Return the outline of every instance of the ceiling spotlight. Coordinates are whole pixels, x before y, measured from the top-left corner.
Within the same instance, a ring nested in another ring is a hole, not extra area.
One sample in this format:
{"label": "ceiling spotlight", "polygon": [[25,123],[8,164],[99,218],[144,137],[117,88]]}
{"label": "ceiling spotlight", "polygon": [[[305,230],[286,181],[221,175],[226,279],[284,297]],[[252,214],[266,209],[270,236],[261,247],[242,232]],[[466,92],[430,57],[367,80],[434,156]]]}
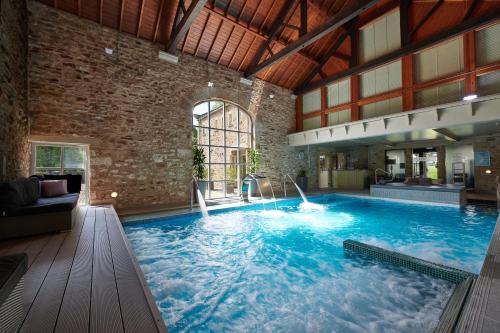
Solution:
{"label": "ceiling spotlight", "polygon": [[269,97],[271,99],[272,99],[276,96],[274,94],[270,94]]}
{"label": "ceiling spotlight", "polygon": [[491,169],[487,169],[486,171],[485,169],[485,174],[491,174],[492,172],[492,170]]}
{"label": "ceiling spotlight", "polygon": [[463,97],[464,102],[465,101],[470,101],[475,99],[479,97],[478,96],[477,94],[469,94]]}
{"label": "ceiling spotlight", "polygon": [[213,87],[214,85],[214,83],[209,81],[208,84],[207,82],[208,87]]}
{"label": "ceiling spotlight", "polygon": [[111,195],[112,198],[114,198],[118,197],[118,193],[116,192],[112,192]]}

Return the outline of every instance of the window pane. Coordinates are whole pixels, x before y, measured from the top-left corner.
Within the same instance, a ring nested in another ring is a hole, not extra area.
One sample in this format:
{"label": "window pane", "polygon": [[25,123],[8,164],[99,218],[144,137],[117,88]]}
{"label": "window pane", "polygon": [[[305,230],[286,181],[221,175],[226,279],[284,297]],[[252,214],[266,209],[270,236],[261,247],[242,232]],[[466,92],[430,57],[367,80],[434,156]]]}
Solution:
{"label": "window pane", "polygon": [[226,132],[226,146],[231,147],[238,147],[238,133],[236,132]]}
{"label": "window pane", "polygon": [[226,171],[227,179],[226,186],[227,194],[231,195],[232,194],[237,194],[238,192],[238,165],[234,164],[232,165],[226,165]]}
{"label": "window pane", "polygon": [[226,148],[226,163],[230,163],[234,164],[237,163],[237,158],[238,148]]}
{"label": "window pane", "polygon": [[64,154],[63,167],[69,169],[83,169],[85,168],[86,160],[86,152],[84,148],[80,147],[65,147],[64,150]]}
{"label": "window pane", "polygon": [[240,133],[240,147],[243,148],[250,148],[252,147],[251,142],[252,144],[251,138],[251,134],[247,133]]}
{"label": "window pane", "polygon": [[210,167],[210,179],[213,180],[224,180],[224,164],[211,164]]}
{"label": "window pane", "polygon": [[61,167],[61,157],[62,149],[61,147],[41,146],[36,146],[36,168],[46,168]]}
{"label": "window pane", "polygon": [[240,117],[239,124],[239,131],[242,132],[252,132],[252,124],[250,116],[245,112],[241,110],[240,109],[239,116]]}
{"label": "window pane", "polygon": [[224,163],[224,148],[218,147],[210,147],[210,163]]}
{"label": "window pane", "polygon": [[238,107],[234,105],[226,103],[225,110],[225,128],[231,130],[237,130],[238,128]]}
{"label": "window pane", "polygon": [[194,107],[193,112],[193,125],[198,126],[203,126],[208,127],[208,102],[204,102]]}
{"label": "window pane", "polygon": [[224,144],[224,131],[222,130],[210,129],[210,145],[223,146]]}
{"label": "window pane", "polygon": [[311,112],[318,111],[321,109],[321,94],[319,88],[318,90],[305,94],[302,96],[302,100],[303,110],[302,109],[303,114],[306,114]]}
{"label": "window pane", "polygon": [[313,129],[320,128],[321,126],[321,117],[319,116],[315,116],[317,117],[308,118],[303,120],[303,129],[304,131]]}
{"label": "window pane", "polygon": [[212,128],[216,128],[223,129],[224,127],[224,106],[223,102],[217,101],[211,101],[210,104],[210,127]]}

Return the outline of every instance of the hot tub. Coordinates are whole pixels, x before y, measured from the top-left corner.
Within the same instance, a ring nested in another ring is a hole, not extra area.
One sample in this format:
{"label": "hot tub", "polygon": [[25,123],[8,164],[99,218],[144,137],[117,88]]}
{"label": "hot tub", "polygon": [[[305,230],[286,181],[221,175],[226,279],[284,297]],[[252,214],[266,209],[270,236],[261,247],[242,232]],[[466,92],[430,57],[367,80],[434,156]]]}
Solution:
{"label": "hot tub", "polygon": [[407,185],[403,183],[388,183],[384,184],[370,185],[370,195],[376,197],[386,198],[407,200],[427,202],[448,204],[461,206],[466,204],[466,190],[464,186],[448,185],[433,185],[429,186],[415,185]]}

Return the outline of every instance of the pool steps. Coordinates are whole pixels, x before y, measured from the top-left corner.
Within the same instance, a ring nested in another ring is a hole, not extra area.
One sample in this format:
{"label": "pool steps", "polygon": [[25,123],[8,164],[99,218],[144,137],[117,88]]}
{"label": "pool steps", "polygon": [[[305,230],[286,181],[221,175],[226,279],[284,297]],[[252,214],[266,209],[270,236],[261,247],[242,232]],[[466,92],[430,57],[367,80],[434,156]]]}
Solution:
{"label": "pool steps", "polygon": [[431,262],[371,245],[352,240],[344,240],[343,245],[344,249],[371,257],[381,261],[396,265],[437,278],[446,280],[455,284],[456,286],[441,315],[439,322],[433,332],[440,333],[454,332],[456,328],[463,308],[468,298],[478,276],[472,273],[443,265]]}

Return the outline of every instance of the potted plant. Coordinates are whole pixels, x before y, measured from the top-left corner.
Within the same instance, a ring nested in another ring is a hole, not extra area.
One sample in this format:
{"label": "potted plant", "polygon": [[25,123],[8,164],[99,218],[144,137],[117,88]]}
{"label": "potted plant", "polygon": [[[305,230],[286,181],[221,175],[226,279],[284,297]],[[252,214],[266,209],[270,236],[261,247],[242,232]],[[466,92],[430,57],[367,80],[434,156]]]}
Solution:
{"label": "potted plant", "polygon": [[236,187],[237,172],[237,168],[235,166],[231,166],[229,169],[228,178],[226,185],[226,192],[229,194],[233,194]]}
{"label": "potted plant", "polygon": [[[203,148],[198,146],[193,146],[192,150],[193,152],[193,168],[192,170],[193,176],[196,180],[199,189],[203,197],[205,197],[206,192],[208,184],[206,180],[207,171],[205,165],[206,156],[205,156]],[[195,190],[196,192],[196,187]]]}
{"label": "potted plant", "polygon": [[298,174],[296,178],[296,182],[303,192],[307,192],[308,183],[308,179],[307,175],[306,170],[302,169],[298,172]]}
{"label": "potted plant", "polygon": [[[257,190],[258,187],[256,179],[260,177],[256,175],[259,168],[261,159],[261,153],[256,149],[250,149],[247,151],[248,169],[249,175],[245,178],[247,179],[246,183],[251,187],[251,196],[256,196],[258,191]],[[244,191],[249,190],[245,185],[242,190]]]}

